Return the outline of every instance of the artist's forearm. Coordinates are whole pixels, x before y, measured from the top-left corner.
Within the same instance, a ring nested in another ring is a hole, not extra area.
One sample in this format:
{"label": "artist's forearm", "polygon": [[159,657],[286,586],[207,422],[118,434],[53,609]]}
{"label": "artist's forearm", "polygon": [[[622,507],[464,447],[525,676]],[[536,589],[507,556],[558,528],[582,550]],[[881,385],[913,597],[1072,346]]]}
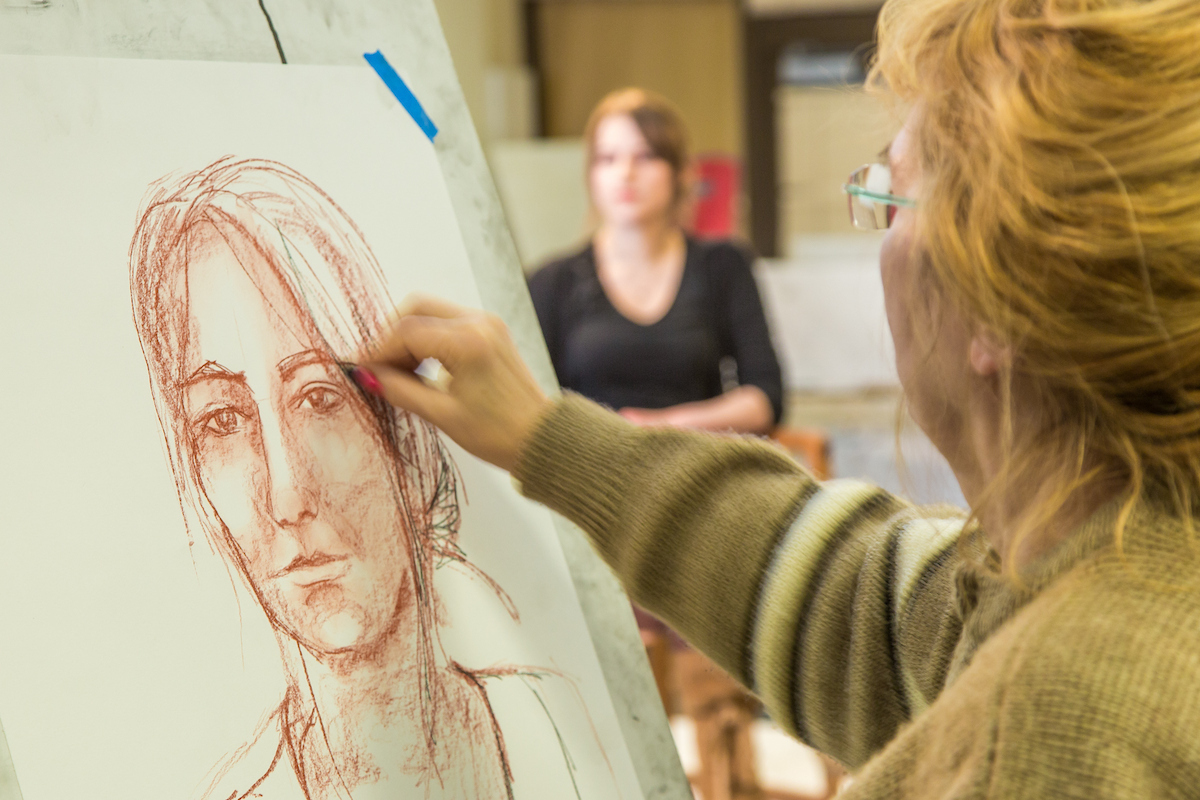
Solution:
{"label": "artist's forearm", "polygon": [[784,452],[757,441],[663,428],[637,428],[575,395],[559,402],[529,440],[513,472],[527,495],[579,523],[621,578],[633,600],[660,615],[740,679],[748,680],[745,662],[757,588],[775,542],[807,494],[815,491],[816,483]]}
{"label": "artist's forearm", "polygon": [[955,633],[945,621],[952,582],[930,580],[924,565],[936,562],[951,576],[954,562],[949,557],[962,522],[956,514],[937,521],[875,487],[855,481],[817,482],[780,451],[761,441],[659,427],[638,428],[576,396],[568,396],[549,411],[526,441],[513,472],[526,494],[581,525],[637,603],[653,611],[761,697],[781,725],[847,763],[858,765],[890,738],[912,710],[936,695]]}
{"label": "artist's forearm", "polygon": [[757,386],[740,386],[717,397],[707,400],[677,405],[662,410],[671,424],[680,427],[714,431],[730,431],[738,433],[767,434],[775,423],[774,416],[770,401],[765,393]]}

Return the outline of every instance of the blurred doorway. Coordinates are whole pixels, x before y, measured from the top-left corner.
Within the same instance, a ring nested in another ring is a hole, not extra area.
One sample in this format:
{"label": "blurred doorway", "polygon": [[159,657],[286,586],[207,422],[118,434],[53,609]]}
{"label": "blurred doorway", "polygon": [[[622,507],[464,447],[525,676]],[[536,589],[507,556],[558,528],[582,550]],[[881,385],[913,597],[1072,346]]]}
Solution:
{"label": "blurred doorway", "polygon": [[[822,68],[830,84],[853,82],[862,73],[872,45],[878,7],[840,12],[810,10],[815,6],[824,9],[864,5],[850,0],[818,3],[794,0],[755,0],[749,3],[743,20],[745,64],[745,152],[751,240],[761,256],[782,256],[780,245],[781,187],[785,182],[781,167],[779,134],[780,112],[779,89],[798,80],[820,80]],[[857,72],[844,62],[849,53],[858,61]],[[813,71],[806,71],[803,66],[806,61]]]}

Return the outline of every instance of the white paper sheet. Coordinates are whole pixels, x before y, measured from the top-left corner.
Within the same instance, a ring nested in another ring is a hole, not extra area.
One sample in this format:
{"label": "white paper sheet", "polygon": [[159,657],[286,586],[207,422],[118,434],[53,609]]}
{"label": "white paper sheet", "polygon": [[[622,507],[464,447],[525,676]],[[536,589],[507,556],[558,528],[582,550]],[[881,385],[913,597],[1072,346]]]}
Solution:
{"label": "white paper sheet", "polygon": [[[503,797],[507,765],[514,797],[638,797],[641,793],[547,511],[519,499],[506,476],[447,444],[459,491],[415,488],[439,455],[408,478],[378,466],[384,434],[355,389],[320,358],[285,362],[301,350],[343,357],[333,339],[279,305],[300,295],[274,276],[280,251],[306,271],[304,224],[355,243],[354,225],[381,268],[392,301],[414,290],[476,305],[473,278],[431,145],[371,69],[0,57],[0,328],[5,350],[0,461],[0,712],[25,800],[226,797],[254,790],[264,797]],[[148,307],[131,299],[131,247],[163,261],[163,293],[176,308],[137,332],[133,319]],[[179,207],[209,209],[180,248],[134,234],[143,219],[163,236],[177,229],[142,214],[152,185]],[[189,175],[231,158],[198,178],[235,195],[228,220],[181,189]],[[319,275],[304,287],[300,308],[350,318],[344,299]],[[402,533],[403,548],[382,534],[401,514],[378,498],[409,490],[408,521],[439,542]],[[279,233],[275,257],[245,243],[249,217]],[[156,335],[171,343],[157,384],[142,347]],[[290,230],[277,222],[277,197],[300,191]],[[440,510],[412,522],[413,499],[437,496]],[[420,559],[431,565],[432,590],[419,593]],[[408,638],[427,642],[431,656],[422,661]],[[388,440],[407,447],[420,438],[400,433]],[[336,605],[359,589],[360,605]]]}

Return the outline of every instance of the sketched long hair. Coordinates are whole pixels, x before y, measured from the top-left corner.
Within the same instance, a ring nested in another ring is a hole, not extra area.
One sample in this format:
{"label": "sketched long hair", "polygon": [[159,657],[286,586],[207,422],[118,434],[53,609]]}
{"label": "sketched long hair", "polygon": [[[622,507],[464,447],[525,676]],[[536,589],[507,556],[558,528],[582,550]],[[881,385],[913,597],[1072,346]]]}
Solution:
{"label": "sketched long hair", "polygon": [[[149,187],[130,251],[133,316],[148,369],[150,384],[190,538],[199,527],[212,548],[237,567],[251,592],[256,593],[238,549],[203,488],[197,455],[187,427],[183,389],[183,354],[188,346],[187,251],[195,227],[209,225],[232,232],[260,254],[300,311],[307,336],[337,360],[380,334],[392,307],[379,264],[355,223],[322,189],[292,169],[277,162],[226,158],[190,174],[167,176]],[[408,529],[418,616],[422,711],[427,731],[432,730],[436,633],[441,614],[432,581],[435,567],[450,560],[470,566],[456,543],[460,524],[457,469],[436,431],[426,421],[379,403],[370,407],[379,439],[394,465],[393,484],[398,512]],[[494,582],[482,575],[515,615],[509,599]],[[259,604],[271,615],[260,595]]]}

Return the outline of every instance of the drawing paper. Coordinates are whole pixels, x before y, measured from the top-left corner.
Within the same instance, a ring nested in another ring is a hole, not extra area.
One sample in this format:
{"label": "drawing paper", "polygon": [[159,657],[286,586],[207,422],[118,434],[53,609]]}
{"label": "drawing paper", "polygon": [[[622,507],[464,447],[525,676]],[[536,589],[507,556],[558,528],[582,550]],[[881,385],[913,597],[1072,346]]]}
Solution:
{"label": "drawing paper", "polygon": [[432,146],[370,68],[0,57],[0,337],[5,347],[0,463],[0,713],[24,800],[268,797],[639,797],[640,791],[548,512],[520,498],[506,475],[357,393],[335,364],[388,306],[414,290],[477,306],[473,277]]}

